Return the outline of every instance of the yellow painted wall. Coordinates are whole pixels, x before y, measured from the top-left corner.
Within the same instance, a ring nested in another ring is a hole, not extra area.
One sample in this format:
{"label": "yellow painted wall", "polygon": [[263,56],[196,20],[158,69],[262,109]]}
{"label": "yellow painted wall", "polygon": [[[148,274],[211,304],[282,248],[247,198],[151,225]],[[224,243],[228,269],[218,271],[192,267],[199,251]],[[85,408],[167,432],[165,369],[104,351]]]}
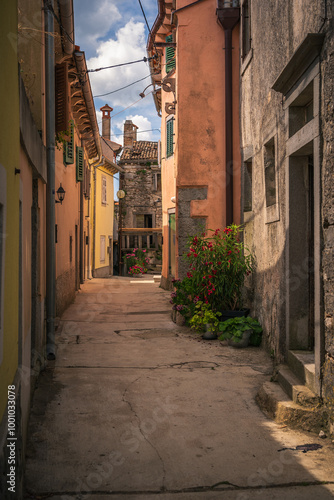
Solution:
{"label": "yellow painted wall", "polygon": [[13,381],[18,364],[18,302],[19,296],[18,292],[19,278],[19,208],[20,176],[14,174],[15,168],[19,168],[20,137],[19,132],[19,99],[18,68],[16,47],[17,23],[17,2],[2,2],[0,6],[0,66],[3,70],[0,82],[0,105],[1,109],[0,132],[0,168],[1,188],[6,194],[6,217],[3,244],[5,263],[4,269],[2,269],[4,282],[3,353],[3,358],[0,364],[0,419],[2,418],[7,402],[7,388]]}
{"label": "yellow painted wall", "polygon": [[[109,266],[109,256],[106,248],[109,246],[109,236],[113,237],[114,202],[114,196],[113,177],[109,170],[102,167],[96,168],[96,222],[95,239],[96,243],[95,252],[95,270]],[[103,205],[101,201],[102,199],[102,176],[106,177],[107,185],[107,204]],[[100,238],[101,234],[105,236],[105,261],[100,260],[101,251]]]}

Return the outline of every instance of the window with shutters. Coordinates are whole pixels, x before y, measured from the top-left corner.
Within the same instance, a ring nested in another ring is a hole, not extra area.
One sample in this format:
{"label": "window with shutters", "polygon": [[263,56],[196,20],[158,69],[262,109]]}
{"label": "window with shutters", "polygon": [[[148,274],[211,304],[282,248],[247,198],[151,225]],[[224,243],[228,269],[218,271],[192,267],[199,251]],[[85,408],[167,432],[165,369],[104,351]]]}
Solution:
{"label": "window with shutters", "polygon": [[76,178],[77,182],[82,182],[84,179],[84,151],[82,147],[77,146],[76,149]]}
{"label": "window with shutters", "polygon": [[106,176],[102,175],[101,180],[102,193],[101,197],[101,201],[102,205],[107,205],[107,180]]}
{"label": "window with shutters", "polygon": [[[166,73],[168,73],[176,67],[175,54],[175,48],[173,47],[168,47],[167,45],[166,50]],[[173,35],[171,34],[166,37],[166,41],[167,43],[175,41],[173,39]]]}
{"label": "window with shutters", "polygon": [[64,150],[63,148],[64,154],[64,163],[67,164],[73,164],[74,162],[74,125],[73,120],[70,121],[69,136],[69,140],[65,142],[64,143]]}
{"label": "window with shutters", "polygon": [[173,117],[167,121],[166,126],[166,156],[169,157],[173,155],[174,151],[174,117]]}
{"label": "window with shutters", "polygon": [[55,67],[55,127],[56,133],[63,132],[67,130],[69,125],[70,115],[70,88],[68,78],[68,62],[64,62],[61,64],[57,64]]}

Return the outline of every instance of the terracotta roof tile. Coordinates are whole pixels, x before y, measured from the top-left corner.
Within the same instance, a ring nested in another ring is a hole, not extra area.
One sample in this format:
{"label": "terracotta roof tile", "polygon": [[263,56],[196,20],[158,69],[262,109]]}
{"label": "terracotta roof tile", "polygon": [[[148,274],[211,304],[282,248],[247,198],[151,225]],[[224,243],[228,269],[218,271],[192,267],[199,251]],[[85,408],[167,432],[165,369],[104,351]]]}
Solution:
{"label": "terracotta roof tile", "polygon": [[134,148],[124,148],[121,157],[121,161],[134,162],[137,160],[146,160],[157,161],[158,155],[158,143],[150,141],[135,141],[133,147]]}

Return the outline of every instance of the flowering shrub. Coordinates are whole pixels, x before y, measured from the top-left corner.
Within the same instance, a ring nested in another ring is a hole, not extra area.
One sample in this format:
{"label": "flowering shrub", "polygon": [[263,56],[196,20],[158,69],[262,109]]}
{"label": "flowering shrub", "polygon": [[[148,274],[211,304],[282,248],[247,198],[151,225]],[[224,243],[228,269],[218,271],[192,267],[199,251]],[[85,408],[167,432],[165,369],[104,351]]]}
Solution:
{"label": "flowering shrub", "polygon": [[195,303],[199,301],[210,305],[213,311],[232,310],[238,310],[242,308],[242,293],[245,277],[252,272],[254,265],[252,255],[244,253],[244,246],[239,238],[242,228],[234,224],[222,230],[208,230],[209,234],[202,233],[190,238],[188,242],[188,251],[186,258],[189,263],[189,269],[186,278],[173,284],[176,288],[175,297],[172,293],[172,304],[177,306],[182,305],[182,314],[193,316]]}
{"label": "flowering shrub", "polygon": [[134,248],[132,252],[126,255],[128,271],[128,273],[132,275],[139,274],[143,274],[147,273],[147,269],[146,265],[150,262],[149,258],[145,254],[147,249],[142,249]]}

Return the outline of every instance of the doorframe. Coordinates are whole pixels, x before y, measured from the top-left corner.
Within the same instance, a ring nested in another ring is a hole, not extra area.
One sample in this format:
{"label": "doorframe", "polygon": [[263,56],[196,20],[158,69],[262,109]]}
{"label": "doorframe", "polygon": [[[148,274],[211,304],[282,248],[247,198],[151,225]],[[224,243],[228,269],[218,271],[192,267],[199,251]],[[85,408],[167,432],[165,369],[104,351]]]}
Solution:
{"label": "doorframe", "polygon": [[[285,120],[287,135],[289,131],[289,108],[308,85],[313,81],[313,119],[286,141],[286,157],[285,162],[286,184],[286,227],[289,228],[289,209],[290,205],[289,194],[289,181],[290,157],[300,150],[308,143],[313,142],[313,188],[314,246],[314,344],[315,366],[315,387],[318,395],[321,395],[322,374],[321,369],[325,356],[325,343],[322,320],[323,316],[321,273],[321,159],[320,136],[320,62],[318,57],[286,95],[283,107],[285,111]],[[286,346],[289,351],[290,334],[289,330],[290,312],[290,292],[289,285],[291,264],[289,257],[290,244],[289,239],[289,231],[287,231],[286,238]]]}

